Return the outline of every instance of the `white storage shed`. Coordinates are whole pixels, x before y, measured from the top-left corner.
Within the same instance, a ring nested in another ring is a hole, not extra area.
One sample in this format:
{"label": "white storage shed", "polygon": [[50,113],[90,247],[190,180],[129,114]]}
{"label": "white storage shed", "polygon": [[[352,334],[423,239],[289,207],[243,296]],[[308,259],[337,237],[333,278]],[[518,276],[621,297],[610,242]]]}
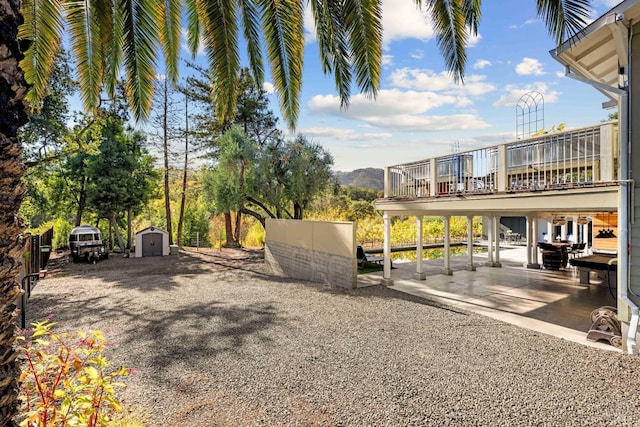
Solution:
{"label": "white storage shed", "polygon": [[135,257],[166,256],[170,254],[169,236],[168,232],[157,227],[151,226],[136,233]]}

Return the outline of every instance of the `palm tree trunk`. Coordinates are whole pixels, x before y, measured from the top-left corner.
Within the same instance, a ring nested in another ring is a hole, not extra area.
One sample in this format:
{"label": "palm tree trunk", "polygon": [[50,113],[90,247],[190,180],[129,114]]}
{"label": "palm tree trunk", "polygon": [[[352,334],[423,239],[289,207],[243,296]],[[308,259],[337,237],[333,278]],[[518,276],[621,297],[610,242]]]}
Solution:
{"label": "palm tree trunk", "polygon": [[17,425],[11,420],[17,415],[18,401],[18,379],[20,372],[20,366],[17,360],[17,352],[14,347],[17,324],[18,311],[15,302],[20,294],[20,287],[17,280],[20,265],[19,261],[24,245],[24,240],[18,237],[24,228],[24,223],[18,218],[17,213],[24,196],[25,188],[21,181],[25,171],[24,165],[21,159],[22,148],[17,137],[17,130],[28,121],[24,97],[28,88],[18,62],[23,57],[18,40],[17,29],[23,20],[20,10],[20,0],[0,0],[0,78],[0,157],[0,238],[0,418],[8,427]]}

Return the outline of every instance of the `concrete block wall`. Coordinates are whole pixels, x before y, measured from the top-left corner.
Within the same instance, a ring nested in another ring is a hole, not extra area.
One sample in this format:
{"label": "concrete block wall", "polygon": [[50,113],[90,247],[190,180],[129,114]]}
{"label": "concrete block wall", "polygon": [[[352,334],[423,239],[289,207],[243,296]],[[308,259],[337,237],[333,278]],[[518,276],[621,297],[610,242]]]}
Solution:
{"label": "concrete block wall", "polygon": [[348,288],[355,288],[357,281],[357,263],[355,255],[355,229],[353,223],[287,220],[267,220],[265,246],[265,262],[273,273],[281,276]]}

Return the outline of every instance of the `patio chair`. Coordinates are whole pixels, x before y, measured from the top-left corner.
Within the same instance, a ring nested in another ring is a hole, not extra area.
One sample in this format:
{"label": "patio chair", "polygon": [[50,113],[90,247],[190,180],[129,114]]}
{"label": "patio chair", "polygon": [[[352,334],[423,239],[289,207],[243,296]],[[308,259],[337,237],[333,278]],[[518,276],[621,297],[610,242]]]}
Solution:
{"label": "patio chair", "polygon": [[367,262],[372,263],[383,264],[384,260],[384,257],[375,256],[366,254],[362,246],[358,245],[357,247],[357,251],[356,255],[358,268],[360,269],[364,268]]}
{"label": "patio chair", "polygon": [[584,254],[586,246],[586,242],[582,243],[578,243],[572,244],[571,248],[569,252],[569,255],[574,258],[581,256]]}

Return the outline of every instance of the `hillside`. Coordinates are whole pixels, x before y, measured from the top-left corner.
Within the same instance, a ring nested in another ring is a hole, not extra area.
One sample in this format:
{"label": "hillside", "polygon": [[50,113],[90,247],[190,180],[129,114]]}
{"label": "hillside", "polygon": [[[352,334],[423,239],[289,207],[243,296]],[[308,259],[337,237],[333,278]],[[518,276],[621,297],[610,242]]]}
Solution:
{"label": "hillside", "polygon": [[336,172],[336,177],[337,176],[341,185],[358,187],[377,190],[384,190],[384,170],[375,168],[365,168],[363,169],[359,169],[349,172],[342,172],[340,171]]}

